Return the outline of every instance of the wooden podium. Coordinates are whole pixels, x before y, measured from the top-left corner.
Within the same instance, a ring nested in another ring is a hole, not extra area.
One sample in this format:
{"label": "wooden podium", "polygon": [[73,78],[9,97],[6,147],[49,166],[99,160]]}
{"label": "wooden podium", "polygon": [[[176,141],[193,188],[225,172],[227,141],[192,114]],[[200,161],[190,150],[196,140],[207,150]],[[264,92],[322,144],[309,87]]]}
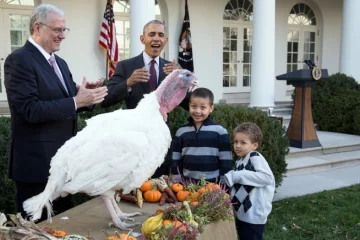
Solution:
{"label": "wooden podium", "polygon": [[[295,87],[295,98],[293,110],[292,115],[287,132],[287,136],[289,139],[291,147],[301,148],[305,148],[320,147],[321,145],[318,139],[315,129],[313,121],[311,105],[311,87],[315,85],[317,81],[313,77],[313,69],[302,69],[296,71],[287,73],[276,77],[277,80],[286,80],[288,85],[290,84]],[[327,69],[321,69],[322,73],[320,79],[328,79],[328,74]]]}

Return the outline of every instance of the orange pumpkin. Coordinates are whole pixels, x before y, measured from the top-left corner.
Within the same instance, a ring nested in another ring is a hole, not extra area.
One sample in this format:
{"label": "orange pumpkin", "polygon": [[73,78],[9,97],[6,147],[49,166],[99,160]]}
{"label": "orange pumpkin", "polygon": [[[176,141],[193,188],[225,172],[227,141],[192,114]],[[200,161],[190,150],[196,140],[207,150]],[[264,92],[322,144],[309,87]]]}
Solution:
{"label": "orange pumpkin", "polygon": [[151,190],[153,187],[152,181],[148,180],[149,181],[144,182],[140,188],[141,191],[144,192]]}
{"label": "orange pumpkin", "polygon": [[199,202],[195,201],[193,202],[191,202],[190,205],[194,207],[198,206]]}
{"label": "orange pumpkin", "polygon": [[161,197],[161,195],[162,195],[160,191],[156,190],[149,190],[144,193],[144,198],[147,202],[154,203],[159,201]]}
{"label": "orange pumpkin", "polygon": [[51,235],[58,238],[62,238],[66,236],[66,232],[62,231],[55,230],[55,231],[51,233]]}
{"label": "orange pumpkin", "polygon": [[199,194],[201,195],[209,190],[205,187],[201,187],[198,191]]}
{"label": "orange pumpkin", "polygon": [[128,237],[127,234],[123,233],[119,236],[121,237],[120,240],[126,240],[124,239],[129,240],[138,240],[134,237],[129,235]]}
{"label": "orange pumpkin", "polygon": [[173,224],[173,221],[169,219],[167,219],[163,221],[163,226],[166,226],[168,224]]}
{"label": "orange pumpkin", "polygon": [[180,183],[176,183],[172,185],[172,190],[176,193],[178,193],[180,191],[184,190],[184,189],[183,185],[179,184]]}
{"label": "orange pumpkin", "polygon": [[190,192],[188,191],[180,191],[177,193],[177,197],[178,201],[182,202],[185,201],[190,194]]}
{"label": "orange pumpkin", "polygon": [[212,190],[221,189],[220,185],[213,183],[208,183],[206,186],[207,189]]}
{"label": "orange pumpkin", "polygon": [[173,227],[175,228],[179,228],[180,231],[186,232],[186,227],[182,222],[178,221],[174,221],[173,223]]}

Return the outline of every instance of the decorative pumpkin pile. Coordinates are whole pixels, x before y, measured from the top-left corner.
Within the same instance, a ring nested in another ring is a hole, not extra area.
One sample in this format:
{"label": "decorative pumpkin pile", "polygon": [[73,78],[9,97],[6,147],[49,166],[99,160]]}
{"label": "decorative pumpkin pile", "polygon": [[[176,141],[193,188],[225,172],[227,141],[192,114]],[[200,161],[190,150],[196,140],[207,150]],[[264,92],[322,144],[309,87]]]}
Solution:
{"label": "decorative pumpkin pile", "polygon": [[203,179],[197,184],[184,182],[171,185],[171,189],[176,195],[178,201],[183,203],[172,204],[163,210],[159,209],[156,211],[155,216],[149,218],[142,224],[142,231],[144,239],[151,240],[160,240],[171,239],[178,240],[182,239],[195,240],[199,233],[203,231],[205,225],[213,221],[222,220],[233,221],[233,215],[230,197],[218,184],[208,183]]}

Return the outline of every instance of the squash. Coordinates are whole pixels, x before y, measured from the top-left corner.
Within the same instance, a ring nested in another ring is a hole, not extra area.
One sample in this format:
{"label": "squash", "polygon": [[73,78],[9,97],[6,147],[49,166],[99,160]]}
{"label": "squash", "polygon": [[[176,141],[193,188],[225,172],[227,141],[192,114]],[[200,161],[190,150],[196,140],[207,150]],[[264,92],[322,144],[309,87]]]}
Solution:
{"label": "squash", "polygon": [[58,238],[62,238],[66,236],[66,232],[64,231],[56,230],[52,233],[51,234],[51,235]]}
{"label": "squash", "polygon": [[156,215],[160,214],[164,212],[162,209],[157,209],[155,213],[155,215]]}
{"label": "squash", "polygon": [[180,191],[177,193],[177,197],[178,201],[182,202],[185,201],[190,194],[190,192],[188,191]]}
{"label": "squash", "polygon": [[180,191],[184,190],[184,189],[183,185],[179,184],[180,183],[176,183],[172,185],[172,190],[176,193],[178,193]]}
{"label": "squash", "polygon": [[144,192],[148,191],[153,189],[153,185],[154,186],[152,181],[151,180],[147,180],[149,181],[144,182],[140,188],[141,191]]}
{"label": "squash", "polygon": [[149,218],[142,224],[142,228],[141,229],[143,234],[148,238],[149,238],[151,233],[156,231],[156,230],[162,226],[163,222],[163,213],[160,214]]}
{"label": "squash", "polygon": [[198,201],[194,201],[190,203],[191,206],[196,207],[200,204],[199,203]]}
{"label": "squash", "polygon": [[190,202],[193,202],[198,201],[198,200],[200,196],[200,194],[198,192],[194,191],[195,192],[191,192],[189,196]]}
{"label": "squash", "polygon": [[156,190],[149,190],[144,193],[144,198],[147,202],[154,203],[159,201],[161,197],[161,195],[162,195],[160,191]]}

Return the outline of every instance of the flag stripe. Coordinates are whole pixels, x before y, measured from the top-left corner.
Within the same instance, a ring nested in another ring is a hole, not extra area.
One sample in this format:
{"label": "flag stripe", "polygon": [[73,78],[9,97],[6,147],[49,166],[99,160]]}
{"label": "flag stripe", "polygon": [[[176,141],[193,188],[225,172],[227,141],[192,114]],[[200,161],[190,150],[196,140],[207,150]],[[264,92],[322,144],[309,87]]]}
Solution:
{"label": "flag stripe", "polygon": [[116,33],[114,16],[112,2],[111,0],[107,0],[107,3],[106,8],[104,13],[104,17],[101,24],[101,29],[100,33],[99,42],[98,43],[100,47],[105,49],[107,58],[108,60],[108,66],[109,68],[108,77],[111,77],[115,70],[117,62],[119,61],[119,57],[118,46],[116,37]]}

